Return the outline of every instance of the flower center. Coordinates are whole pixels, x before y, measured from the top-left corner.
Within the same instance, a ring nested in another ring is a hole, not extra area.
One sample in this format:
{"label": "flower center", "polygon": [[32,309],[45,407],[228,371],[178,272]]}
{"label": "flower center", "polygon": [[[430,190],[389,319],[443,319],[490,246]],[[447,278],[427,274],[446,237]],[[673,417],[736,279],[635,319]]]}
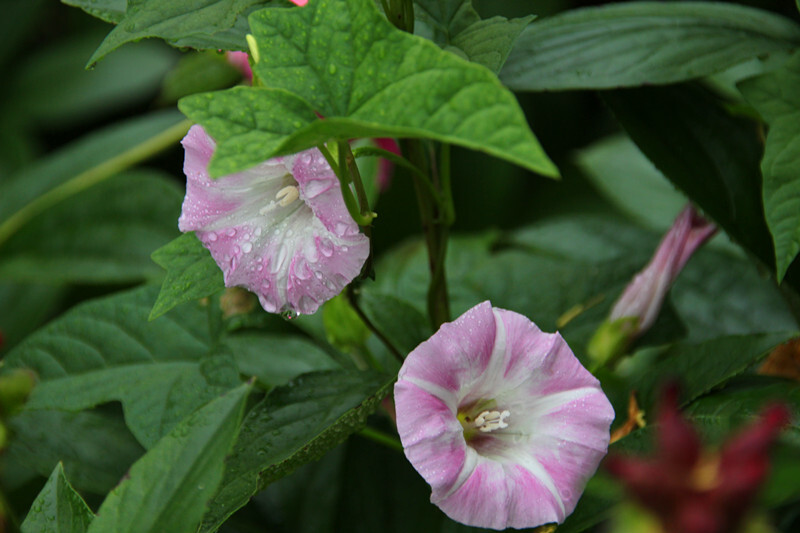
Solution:
{"label": "flower center", "polygon": [[278,191],[275,197],[281,207],[285,207],[287,206],[299,198],[299,191],[297,187],[293,185],[289,185],[284,187]]}
{"label": "flower center", "polygon": [[469,440],[481,434],[489,433],[498,430],[507,428],[510,425],[505,421],[511,414],[509,410],[500,410],[496,409],[496,401],[492,400],[480,400],[473,404],[459,409],[457,417],[463,428],[465,439]]}

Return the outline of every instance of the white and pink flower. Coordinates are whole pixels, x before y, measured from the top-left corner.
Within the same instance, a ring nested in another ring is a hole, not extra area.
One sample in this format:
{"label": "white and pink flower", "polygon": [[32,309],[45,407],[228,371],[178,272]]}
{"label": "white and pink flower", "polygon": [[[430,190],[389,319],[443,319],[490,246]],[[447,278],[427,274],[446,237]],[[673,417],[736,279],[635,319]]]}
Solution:
{"label": "white and pink flower", "polygon": [[498,529],[532,527],[547,523],[562,522],[574,509],[587,482],[606,453],[614,412],[597,379],[584,369],[559,334],[546,334],[521,314],[493,307],[486,301],[469,310],[453,322],[442,325],[438,332],[410,353],[400,371],[395,393],[398,431],[408,460],[432,487],[431,501],[456,521],[473,526]]}
{"label": "white and pink flower", "polygon": [[659,314],[665,297],[671,286],[694,252],[717,232],[715,225],[701,216],[690,204],[682,210],[661,242],[649,264],[633,279],[613,306],[609,318],[609,322],[627,318],[634,318],[632,336],[640,336],[652,326]]}
{"label": "white and pink flower", "polygon": [[336,295],[359,274],[369,252],[369,242],[347,211],[342,196],[339,181],[321,153],[315,149],[268,160],[250,169],[212,180],[206,170],[216,145],[200,125],[194,125],[182,141],[185,151],[184,171],[187,177],[187,189],[178,226],[182,232],[194,231],[224,273],[225,285],[243,287],[255,293],[266,311],[306,314],[314,313],[322,303]]}

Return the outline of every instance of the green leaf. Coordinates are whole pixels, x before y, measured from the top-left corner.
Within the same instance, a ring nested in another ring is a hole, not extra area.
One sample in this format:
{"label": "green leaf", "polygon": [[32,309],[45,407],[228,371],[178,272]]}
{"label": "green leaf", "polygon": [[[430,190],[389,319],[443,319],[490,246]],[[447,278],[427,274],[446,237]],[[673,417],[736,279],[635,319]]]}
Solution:
{"label": "green leaf", "polygon": [[147,319],[157,288],[145,287],[77,306],[31,336],[11,352],[5,360],[8,368],[25,367],[37,372],[40,381],[26,405],[27,409],[54,409],[76,411],[114,400],[122,402],[127,424],[140,442],[148,448],[189,413],[212,398],[240,383],[235,363],[230,356],[216,354],[207,329],[206,310],[196,306],[185,306],[179,311],[154,323]]}
{"label": "green leaf", "polygon": [[488,70],[444,52],[429,41],[397,30],[378,12],[372,0],[318,0],[301,9],[282,10],[267,9],[256,12],[249,19],[260,59],[253,69],[262,83],[271,88],[239,87],[223,92],[191,96],[181,100],[179,106],[191,119],[202,124],[218,144],[209,168],[212,176],[223,176],[252,166],[270,157],[299,151],[334,138],[383,137],[422,137],[459,145],[491,154],[548,176],[557,176],[557,171],[536,141],[514,96]]}
{"label": "green leaf", "polygon": [[21,526],[21,533],[85,533],[94,516],[91,510],[86,504],[81,497],[72,487],[67,480],[60,462],[53,471],[50,477],[31,507],[30,511]]}
{"label": "green leaf", "polygon": [[77,34],[70,38],[59,40],[57,45],[46,47],[30,55],[8,82],[9,98],[14,101],[13,110],[38,125],[63,128],[94,121],[115,111],[126,111],[133,107],[148,102],[178,57],[177,52],[159,42],[147,42],[125,46],[112,58],[90,71],[83,70],[86,59],[102,36],[103,27],[100,34],[94,31]]}
{"label": "green leaf", "polygon": [[46,211],[59,202],[113,175],[114,168],[123,167],[125,163],[139,161],[142,151],[153,151],[153,145],[163,146],[165,140],[180,136],[185,130],[179,112],[168,110],[153,113],[113,125],[88,135],[29,166],[0,182],[0,244],[6,240],[28,222]]}
{"label": "green leaf", "polygon": [[731,116],[711,94],[696,85],[621,90],[604,93],[604,99],[633,140],[658,169],[691,199],[735,241],[750,251],[768,266],[774,264],[774,256],[760,198],[761,186],[759,167],[761,156],[761,144],[756,127],[751,121]]}
{"label": "green leaf", "polygon": [[14,436],[5,452],[7,461],[23,465],[46,477],[58,463],[63,463],[64,468],[75,487],[82,491],[103,495],[115,487],[131,465],[145,452],[125,425],[119,406],[104,406],[98,409],[74,413],[44,410],[26,410],[9,420],[8,425]]}
{"label": "green leaf", "polygon": [[160,275],[161,271],[149,258],[152,250],[162,245],[178,233],[175,223],[179,213],[183,193],[170,177],[156,171],[139,170],[127,172],[75,195],[32,220],[3,245],[0,260],[0,276],[10,280],[49,283],[129,283]]}
{"label": "green leaf", "polygon": [[743,95],[759,112],[769,124],[764,156],[761,167],[763,175],[763,197],[765,216],[774,241],[777,278],[779,282],[800,249],[800,54],[797,54],[778,70],[743,82],[738,85]]}
{"label": "green leaf", "polygon": [[241,81],[243,77],[242,72],[234,66],[227,60],[226,56],[215,51],[195,52],[183,55],[173,70],[168,73],[164,78],[162,89],[158,99],[159,103],[172,104],[182,97],[201,92],[224,89]]}
{"label": "green leaf", "polygon": [[177,305],[209,296],[225,288],[222,272],[208,251],[197,238],[193,232],[183,235],[153,252],[152,259],[159,265],[168,271],[156,301],[148,318],[152,320],[166,313]]}
{"label": "green leaf", "polygon": [[285,386],[274,389],[265,400],[254,407],[244,419],[238,440],[227,460],[225,477],[204,518],[200,532],[213,532],[235,511],[244,505],[260,488],[290,473],[300,465],[317,459],[363,425],[367,417],[389,391],[395,379],[366,372],[331,371],[304,375]]}
{"label": "green leaf", "polygon": [[415,0],[415,33],[432,40],[445,49],[488,68],[495,73],[499,72],[520,32],[536,17],[532,16],[511,20],[498,16],[483,21],[472,6],[472,0]]}
{"label": "green leaf", "polygon": [[615,135],[600,140],[577,153],[577,162],[594,186],[621,211],[650,228],[663,231],[670,227],[676,216],[687,202],[686,197],[682,194],[661,174],[628,137]]}
{"label": "green leaf", "polygon": [[127,0],[61,0],[64,4],[80,8],[91,15],[101,19],[107,22],[116,24],[124,18],[127,5]]}
{"label": "green leaf", "polygon": [[562,14],[539,20],[525,29],[510,54],[500,77],[513,90],[551,90],[628,87],[655,84],[669,84],[709,75],[749,59],[776,51],[792,49],[800,45],[800,26],[790,20],[762,10],[725,3],[697,2],[631,2],[598,7],[570,10]]}
{"label": "green leaf", "polygon": [[302,337],[285,335],[253,333],[238,333],[225,338],[223,343],[233,354],[241,373],[246,376],[254,376],[264,385],[271,388],[285,384],[304,373],[323,370],[332,370],[342,368],[331,357],[314,343]]}
{"label": "green leaf", "polygon": [[400,299],[393,295],[383,294],[373,290],[364,290],[359,301],[364,312],[376,326],[403,355],[410,353],[417,345],[426,340],[432,335],[429,323],[425,315],[405,301]]}
{"label": "green leaf", "polygon": [[[3,336],[3,344],[0,348],[0,355],[4,354],[38,327],[45,321],[50,318],[54,308],[64,297],[66,287],[54,287],[46,285],[23,284],[1,282],[0,287],[0,301],[4,302],[4,306],[0,306],[0,330]],[[48,474],[52,470],[52,466],[47,470]]]}
{"label": "green leaf", "polygon": [[199,4],[194,0],[174,0],[167,2],[160,0],[128,0],[126,12],[117,25],[108,35],[89,60],[88,65],[92,66],[106,55],[125,43],[151,37],[160,37],[173,46],[201,49],[246,50],[245,36],[248,32],[247,15],[254,10],[270,3],[269,0],[208,0]]}
{"label": "green leaf", "polygon": [[129,475],[104,501],[89,529],[89,533],[137,533],[184,532],[195,531],[202,518],[207,503],[221,482],[225,468],[224,459],[236,439],[246,400],[251,389],[250,384],[241,386],[214,400],[182,421],[131,468]]}
{"label": "green leaf", "polygon": [[337,349],[345,353],[361,350],[372,333],[350,304],[347,294],[341,293],[325,303],[322,309],[322,321],[328,342]]}
{"label": "green leaf", "polygon": [[682,404],[686,405],[743,372],[762,359],[775,347],[783,342],[797,336],[798,332],[777,332],[748,335],[734,335],[710,340],[696,344],[680,343],[671,346],[655,364],[647,365],[635,381],[641,394],[640,398],[643,409],[647,411],[653,408],[661,391],[660,387],[671,379],[677,380],[680,385]]}

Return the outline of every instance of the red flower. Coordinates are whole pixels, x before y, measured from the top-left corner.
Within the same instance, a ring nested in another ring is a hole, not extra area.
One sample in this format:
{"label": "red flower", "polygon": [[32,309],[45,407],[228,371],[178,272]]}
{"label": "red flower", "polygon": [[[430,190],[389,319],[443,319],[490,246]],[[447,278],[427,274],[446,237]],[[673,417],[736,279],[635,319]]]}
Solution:
{"label": "red flower", "polygon": [[788,423],[790,415],[786,407],[779,405],[768,408],[756,421],[728,440],[718,453],[703,453],[699,437],[695,430],[678,410],[677,389],[671,388],[664,393],[658,416],[657,451],[653,458],[634,458],[617,455],[608,457],[605,468],[624,483],[633,498],[657,516],[666,531],[679,531],[683,533],[728,533],[736,531],[769,469],[768,450],[783,426]]}

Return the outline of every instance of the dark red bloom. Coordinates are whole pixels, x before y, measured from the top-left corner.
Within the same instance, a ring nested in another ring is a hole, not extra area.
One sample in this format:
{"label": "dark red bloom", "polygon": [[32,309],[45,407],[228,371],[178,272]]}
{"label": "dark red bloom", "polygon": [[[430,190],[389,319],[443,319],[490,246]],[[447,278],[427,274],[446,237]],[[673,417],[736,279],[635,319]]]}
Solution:
{"label": "dark red bloom", "polygon": [[785,406],[773,406],[764,411],[759,419],[728,440],[717,453],[704,453],[697,432],[678,410],[677,389],[671,388],[664,394],[658,414],[657,447],[655,456],[650,458],[636,458],[613,455],[606,460],[606,468],[624,483],[632,497],[658,517],[666,531],[679,531],[683,533],[728,533],[736,531],[769,469],[768,451],[783,426],[788,423],[790,415]]}

